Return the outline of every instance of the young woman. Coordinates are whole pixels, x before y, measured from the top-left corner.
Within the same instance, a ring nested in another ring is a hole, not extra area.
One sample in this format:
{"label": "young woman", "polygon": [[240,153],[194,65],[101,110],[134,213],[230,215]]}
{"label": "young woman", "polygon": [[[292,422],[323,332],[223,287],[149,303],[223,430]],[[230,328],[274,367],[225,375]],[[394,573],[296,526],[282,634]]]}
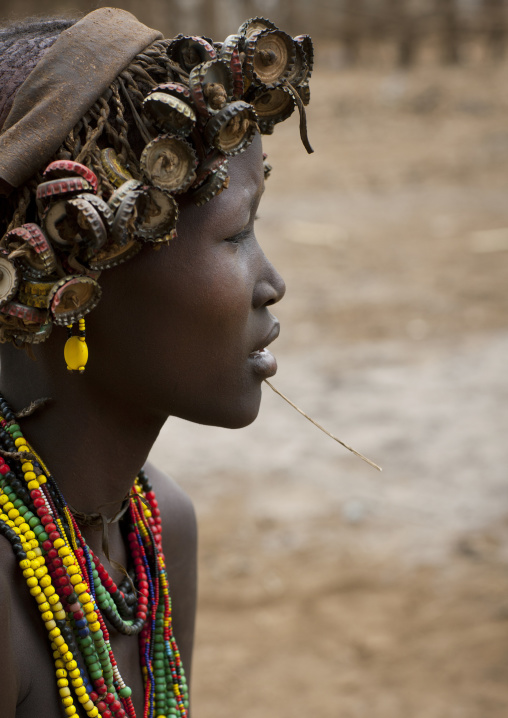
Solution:
{"label": "young woman", "polygon": [[145,461],[167,416],[232,428],[248,425],[258,415],[262,381],[276,372],[276,361],[266,347],[278,337],[278,323],[269,308],[284,296],[284,282],[258,246],[253,226],[267,171],[258,130],[269,132],[298,105],[305,139],[303,102],[307,103],[312,47],[306,36],[293,39],[262,18],[248,21],[222,44],[179,36],[170,42],[123,11],[101,8],[75,23],[55,21],[21,23],[1,31],[0,166],[1,209],[0,280],[1,394],[0,407],[0,606],[2,621],[0,714],[6,718],[73,716],[189,716],[188,690],[196,597],[196,527],[191,502],[171,480]]}

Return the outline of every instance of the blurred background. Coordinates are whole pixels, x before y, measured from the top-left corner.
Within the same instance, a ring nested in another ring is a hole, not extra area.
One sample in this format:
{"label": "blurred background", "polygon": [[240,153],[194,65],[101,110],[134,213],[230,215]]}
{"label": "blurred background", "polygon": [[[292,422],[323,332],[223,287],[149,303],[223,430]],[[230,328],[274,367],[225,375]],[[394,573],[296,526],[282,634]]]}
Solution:
{"label": "blurred background", "polygon": [[[264,144],[274,168],[259,213],[257,236],[287,281],[287,296],[275,310],[283,329],[275,348],[280,367],[274,384],[338,436],[383,466],[382,475],[325,437],[266,388],[258,422],[236,433],[169,420],[155,446],[153,458],[193,496],[200,521],[200,606],[194,670],[194,715],[198,718],[293,718],[297,715],[325,718],[501,718],[508,716],[508,369],[508,94],[506,53],[508,4],[505,0],[237,0],[134,0],[118,4],[169,35],[184,32],[224,38],[249,16],[265,15],[293,34],[312,33],[317,48],[308,121],[315,154],[307,156],[299,141],[296,117],[284,122]],[[97,5],[87,2],[2,0],[2,17],[89,10]]]}

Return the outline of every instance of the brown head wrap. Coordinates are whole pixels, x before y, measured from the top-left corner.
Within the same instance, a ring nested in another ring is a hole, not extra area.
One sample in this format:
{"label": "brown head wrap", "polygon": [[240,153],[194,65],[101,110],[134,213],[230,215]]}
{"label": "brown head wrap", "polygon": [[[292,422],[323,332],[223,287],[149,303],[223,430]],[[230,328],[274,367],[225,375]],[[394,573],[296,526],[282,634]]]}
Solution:
{"label": "brown head wrap", "polygon": [[18,91],[0,137],[0,178],[13,187],[22,185],[53,156],[69,133],[79,120],[106,90],[120,72],[128,66],[137,54],[155,41],[162,38],[162,34],[142,24],[131,14],[123,10],[111,8],[101,8],[92,12],[60,34],[56,41],[47,51]]}

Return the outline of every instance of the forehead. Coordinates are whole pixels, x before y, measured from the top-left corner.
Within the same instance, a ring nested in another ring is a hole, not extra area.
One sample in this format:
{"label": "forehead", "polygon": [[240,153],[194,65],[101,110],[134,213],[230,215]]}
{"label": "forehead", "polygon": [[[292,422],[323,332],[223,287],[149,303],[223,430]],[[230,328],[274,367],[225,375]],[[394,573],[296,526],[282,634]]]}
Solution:
{"label": "forehead", "polygon": [[262,147],[260,135],[256,134],[253,141],[245,151],[229,159],[229,184],[220,194],[201,207],[196,207],[191,200],[187,200],[183,203],[177,229],[178,233],[188,222],[195,227],[204,223],[221,229],[226,223],[237,222],[245,224],[248,220],[252,206],[256,203],[264,188],[264,173]]}

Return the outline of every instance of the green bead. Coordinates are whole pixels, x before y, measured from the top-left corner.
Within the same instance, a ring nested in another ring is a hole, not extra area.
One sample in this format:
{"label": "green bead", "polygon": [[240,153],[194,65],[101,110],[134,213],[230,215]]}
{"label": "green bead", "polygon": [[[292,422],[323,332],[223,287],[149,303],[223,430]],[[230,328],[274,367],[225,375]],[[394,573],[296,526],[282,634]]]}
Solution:
{"label": "green bead", "polygon": [[19,438],[22,438],[23,436],[21,432],[17,431],[12,433],[12,438],[15,440]]}
{"label": "green bead", "polygon": [[44,533],[44,530],[42,526],[38,525],[32,527],[33,530],[36,535],[36,536],[40,538],[41,534]]}
{"label": "green bead", "polygon": [[118,691],[121,698],[127,698],[131,696],[132,692],[131,688],[127,686],[125,686]]}
{"label": "green bead", "polygon": [[7,431],[12,434],[12,433],[21,431],[20,430],[20,426],[17,424],[12,424],[11,426],[7,427]]}
{"label": "green bead", "polygon": [[[32,515],[32,517],[28,518],[28,521],[30,527],[33,528],[40,525],[39,519],[36,517]],[[28,513],[27,516],[28,517]]]}
{"label": "green bead", "polygon": [[47,533],[44,531],[42,531],[39,536],[41,543],[45,541],[49,538]]}

